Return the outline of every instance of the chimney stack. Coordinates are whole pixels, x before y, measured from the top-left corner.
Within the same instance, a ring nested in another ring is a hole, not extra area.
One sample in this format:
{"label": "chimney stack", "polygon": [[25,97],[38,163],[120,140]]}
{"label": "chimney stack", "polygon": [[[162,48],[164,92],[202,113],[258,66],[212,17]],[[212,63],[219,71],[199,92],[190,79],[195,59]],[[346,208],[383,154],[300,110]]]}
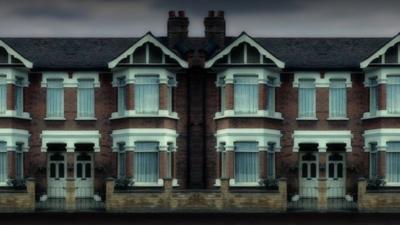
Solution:
{"label": "chimney stack", "polygon": [[224,15],[224,11],[216,11],[218,12],[213,11],[209,11],[207,16],[204,20],[205,32],[205,36],[206,38],[214,41],[220,48],[224,47],[224,43],[226,30],[226,27]]}
{"label": "chimney stack", "polygon": [[167,24],[168,42],[170,48],[173,48],[178,42],[183,41],[188,38],[188,32],[189,20],[186,16],[184,11],[178,11],[178,15],[176,15],[175,11],[169,11],[169,16]]}

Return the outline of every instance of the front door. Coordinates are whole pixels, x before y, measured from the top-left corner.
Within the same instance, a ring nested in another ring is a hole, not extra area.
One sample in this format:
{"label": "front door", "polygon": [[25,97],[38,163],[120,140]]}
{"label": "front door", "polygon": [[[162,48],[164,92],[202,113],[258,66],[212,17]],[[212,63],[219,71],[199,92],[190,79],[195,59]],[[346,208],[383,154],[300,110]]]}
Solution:
{"label": "front door", "polygon": [[66,158],[65,153],[61,152],[50,152],[48,158],[48,196],[51,198],[65,198],[66,194],[66,172],[67,174],[66,165]]}
{"label": "front door", "polygon": [[300,196],[304,198],[314,198],[318,196],[318,163],[317,152],[304,152],[306,153],[301,153],[300,168]]}
{"label": "front door", "polygon": [[327,184],[328,188],[328,197],[333,198],[340,198],[345,196],[345,153],[338,153],[334,152],[336,153],[329,153],[328,156],[327,164],[328,174]]}
{"label": "front door", "polygon": [[89,198],[93,197],[93,185],[94,181],[93,176],[93,155],[92,153],[82,152],[77,152],[76,155],[75,171],[76,193],[76,197],[79,198]]}

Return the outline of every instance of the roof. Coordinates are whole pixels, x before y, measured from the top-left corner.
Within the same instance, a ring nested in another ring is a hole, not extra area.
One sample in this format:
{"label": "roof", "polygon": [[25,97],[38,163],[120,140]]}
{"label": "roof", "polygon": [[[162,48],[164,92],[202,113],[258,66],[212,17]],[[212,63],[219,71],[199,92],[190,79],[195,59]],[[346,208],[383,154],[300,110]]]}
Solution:
{"label": "roof", "polygon": [[[0,38],[4,42],[24,57],[31,61],[36,69],[80,69],[99,68],[106,69],[109,62],[117,57],[133,45],[140,38],[131,38]],[[335,69],[360,68],[360,62],[375,52],[392,38],[386,38],[254,38],[254,40],[285,63],[285,68],[294,69]],[[209,56],[214,55],[219,51],[209,42],[204,38],[190,38],[190,40],[176,47],[175,51],[184,54],[187,50],[205,49]],[[234,41],[237,37],[226,37],[225,46]],[[160,42],[167,45],[167,41],[166,37],[156,37]]]}

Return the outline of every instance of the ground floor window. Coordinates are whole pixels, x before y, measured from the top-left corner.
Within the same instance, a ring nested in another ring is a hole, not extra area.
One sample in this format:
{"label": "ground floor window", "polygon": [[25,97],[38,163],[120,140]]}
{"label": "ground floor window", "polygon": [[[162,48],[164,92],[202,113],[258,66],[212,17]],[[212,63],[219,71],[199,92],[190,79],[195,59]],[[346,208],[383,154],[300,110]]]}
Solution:
{"label": "ground floor window", "polygon": [[388,183],[400,183],[400,142],[389,142],[387,145],[387,152],[386,157],[387,157],[386,161],[387,165],[386,174],[386,178]]}
{"label": "ground floor window", "polygon": [[370,146],[370,178],[377,178],[378,174],[378,159],[377,148],[377,144],[375,143],[371,143]]}
{"label": "ground floor window", "polygon": [[251,183],[258,182],[259,178],[259,173],[258,142],[236,142],[235,145],[235,183]]}
{"label": "ground floor window", "polygon": [[7,155],[6,142],[0,142],[0,183],[3,183],[7,182],[7,170],[8,172],[7,167]]}
{"label": "ground floor window", "polygon": [[158,150],[159,142],[136,142],[135,145],[134,169],[135,182],[144,183],[154,183],[158,182],[159,174],[159,157]]}
{"label": "ground floor window", "polygon": [[23,144],[21,143],[17,143],[16,147],[15,162],[16,168],[15,175],[17,180],[20,180],[24,178],[24,163],[23,148]]}
{"label": "ground floor window", "polygon": [[118,143],[118,179],[125,178],[126,174],[126,159],[125,144],[123,143]]}
{"label": "ground floor window", "polygon": [[270,143],[268,144],[267,159],[267,177],[270,178],[270,179],[275,177],[275,150],[274,152],[275,145],[274,143]]}

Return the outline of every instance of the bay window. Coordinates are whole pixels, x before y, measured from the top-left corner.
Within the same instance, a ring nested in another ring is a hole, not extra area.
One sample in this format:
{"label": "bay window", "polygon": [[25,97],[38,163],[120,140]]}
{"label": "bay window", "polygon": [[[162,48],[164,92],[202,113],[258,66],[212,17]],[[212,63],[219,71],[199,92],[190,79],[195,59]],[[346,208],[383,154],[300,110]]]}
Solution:
{"label": "bay window", "polygon": [[125,113],[126,107],[126,81],[125,77],[121,77],[117,79],[118,95],[118,113],[119,115],[123,115]]}
{"label": "bay window", "polygon": [[7,88],[6,77],[4,76],[0,76],[0,114],[5,114],[7,109]]}
{"label": "bay window", "polygon": [[18,116],[21,116],[23,113],[23,78],[17,77],[15,83],[15,109]]}
{"label": "bay window", "polygon": [[344,80],[334,79],[330,81],[329,94],[329,117],[332,118],[345,118],[347,113],[347,109],[346,107],[347,103],[346,88],[346,80]]}
{"label": "bay window", "polygon": [[303,79],[299,80],[299,91],[298,89],[299,94],[298,98],[299,104],[298,102],[299,108],[299,118],[315,118],[316,116],[316,106],[315,102],[316,100],[315,91],[316,93],[315,86],[315,80],[311,79]]}
{"label": "bay window", "polygon": [[258,86],[258,76],[235,76],[234,81],[234,107],[235,113],[240,114],[256,114],[258,110],[258,97],[259,93]]}
{"label": "bay window", "polygon": [[259,181],[259,163],[258,142],[235,142],[235,183],[255,183]]}
{"label": "bay window", "polygon": [[125,144],[123,143],[118,143],[118,178],[121,179],[126,177],[126,157]]}
{"label": "bay window", "polygon": [[268,143],[267,156],[267,177],[270,178],[270,179],[275,177],[275,144],[273,143]]}
{"label": "bay window", "polygon": [[267,93],[268,99],[267,97],[267,102],[266,107],[267,105],[267,109],[271,115],[272,114],[275,112],[275,78],[273,78],[269,77],[267,83]]}
{"label": "bay window", "polygon": [[159,155],[158,150],[159,142],[136,142],[135,145],[134,169],[134,174],[135,182],[140,183],[157,183],[159,178]]}
{"label": "bay window", "polygon": [[136,76],[135,91],[135,107],[136,113],[141,114],[157,114],[159,109],[159,76]]}
{"label": "bay window", "polygon": [[50,79],[48,80],[47,81],[47,117],[52,118],[60,118],[64,116],[64,97],[63,80],[61,79]]}
{"label": "bay window", "polygon": [[400,114],[400,76],[388,76],[387,79],[387,109],[388,113],[393,114]]}
{"label": "bay window", "polygon": [[18,143],[16,144],[15,161],[15,167],[16,165],[15,175],[17,180],[20,180],[24,178],[24,171],[23,173],[24,167],[24,162],[23,149],[23,145],[22,143]]}
{"label": "bay window", "polygon": [[167,108],[169,113],[171,114],[174,110],[174,93],[173,89],[176,85],[176,82],[174,78],[172,77],[168,77],[168,91]]}
{"label": "bay window", "polygon": [[375,115],[378,109],[378,87],[377,78],[375,77],[369,79],[370,91],[370,96],[369,94],[370,100],[370,111],[371,115]]}
{"label": "bay window", "polygon": [[78,117],[89,118],[95,117],[94,106],[95,106],[94,85],[94,80],[90,79],[79,79],[78,82]]}
{"label": "bay window", "polygon": [[389,142],[387,143],[386,164],[386,179],[387,183],[396,184],[400,184],[400,142]]}
{"label": "bay window", "polygon": [[371,143],[370,146],[370,178],[377,178],[378,176],[378,157],[377,144],[375,143]]}
{"label": "bay window", "polygon": [[7,161],[8,161],[7,153],[6,142],[0,142],[0,184],[6,184],[8,176],[8,165]]}

